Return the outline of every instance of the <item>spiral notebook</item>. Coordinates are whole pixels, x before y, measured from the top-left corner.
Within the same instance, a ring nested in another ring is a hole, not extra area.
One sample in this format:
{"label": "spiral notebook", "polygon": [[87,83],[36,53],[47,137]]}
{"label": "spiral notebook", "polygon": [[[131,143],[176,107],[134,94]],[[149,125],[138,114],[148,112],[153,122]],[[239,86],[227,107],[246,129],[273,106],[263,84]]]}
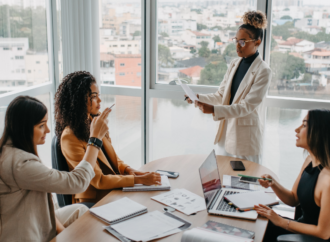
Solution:
{"label": "spiral notebook", "polygon": [[170,190],[171,186],[167,176],[161,176],[161,185],[154,185],[148,186],[140,184],[135,184],[134,187],[124,187],[123,190],[124,192],[137,191],[159,191]]}
{"label": "spiral notebook", "polygon": [[115,201],[98,207],[92,208],[90,210],[91,214],[92,214],[102,220],[110,224],[115,224],[131,218],[139,215],[148,212],[147,207],[144,206],[126,197],[120,199]]}

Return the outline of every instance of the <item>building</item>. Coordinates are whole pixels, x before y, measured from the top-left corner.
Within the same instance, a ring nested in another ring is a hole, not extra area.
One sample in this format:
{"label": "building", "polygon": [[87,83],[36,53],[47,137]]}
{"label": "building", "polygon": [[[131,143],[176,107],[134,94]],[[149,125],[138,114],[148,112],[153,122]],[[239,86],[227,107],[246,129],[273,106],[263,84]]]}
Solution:
{"label": "building", "polygon": [[283,42],[278,44],[279,51],[282,52],[298,52],[300,53],[315,49],[315,43],[313,43],[313,42],[301,39],[298,39],[294,37],[291,37],[286,40],[288,41]]}
{"label": "building", "polygon": [[191,54],[189,49],[184,48],[176,46],[171,46],[173,47],[169,47],[169,49],[171,53],[173,59],[180,59],[180,60],[184,59],[188,59],[192,57],[192,54]]}
{"label": "building", "polygon": [[203,70],[203,67],[198,66],[194,66],[189,68],[180,70],[178,75],[180,78],[187,79],[193,84],[197,84],[197,83],[200,78],[201,71]]}
{"label": "building", "polygon": [[100,78],[101,84],[115,85],[116,84],[115,79],[115,66],[114,61],[115,63],[115,59],[114,55],[106,53],[100,53]]}
{"label": "building", "polygon": [[141,41],[140,37],[135,39],[134,40],[125,38],[113,37],[112,39],[108,38],[109,39],[102,39],[101,42],[101,47],[100,47],[103,53],[120,54],[140,54],[141,52]]}
{"label": "building", "polygon": [[197,31],[197,24],[196,20],[189,19],[185,20],[179,19],[181,20],[175,19],[169,19],[163,20],[159,19],[158,22],[158,33],[165,33],[169,35],[170,36],[181,35],[182,31],[187,30]]}
{"label": "building", "polygon": [[122,36],[134,38],[135,37],[134,34],[138,34],[138,32],[141,36],[141,19],[132,19],[130,20],[124,21],[120,24],[119,31],[120,36]]}
{"label": "building", "polygon": [[129,86],[136,86],[140,87],[141,85],[141,54],[134,54],[136,55],[130,54],[131,55],[125,54],[127,55],[115,55],[115,81],[116,85]]}
{"label": "building", "polygon": [[206,34],[201,32],[188,30],[185,30],[182,35],[181,37],[184,42],[188,45],[192,45],[197,46],[197,49],[201,48],[200,42],[205,41],[209,43],[208,48],[212,48],[213,46],[213,39],[212,39],[210,34]]}
{"label": "building", "polygon": [[28,42],[28,38],[0,38],[0,71],[1,73],[0,78],[0,82],[1,92],[5,92],[6,87],[13,89],[14,87],[27,86],[26,77],[26,63],[25,59],[29,44]]}
{"label": "building", "polygon": [[43,83],[49,81],[49,69],[48,54],[47,52],[39,53],[35,53],[27,51],[27,53],[25,57],[25,61],[26,75],[27,86],[31,86]]}

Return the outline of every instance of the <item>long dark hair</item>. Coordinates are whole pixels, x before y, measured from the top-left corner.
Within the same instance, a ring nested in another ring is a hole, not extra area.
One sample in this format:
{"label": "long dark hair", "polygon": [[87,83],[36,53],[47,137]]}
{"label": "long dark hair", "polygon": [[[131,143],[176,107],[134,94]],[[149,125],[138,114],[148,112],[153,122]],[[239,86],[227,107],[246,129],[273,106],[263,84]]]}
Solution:
{"label": "long dark hair", "polygon": [[323,110],[318,109],[314,110],[310,110],[308,113],[308,124],[307,139],[307,143],[311,153],[313,154],[318,161],[320,161],[321,165],[330,169],[330,110],[322,109]]}
{"label": "long dark hair", "polygon": [[55,132],[59,140],[60,140],[63,131],[67,126],[70,127],[76,137],[80,140],[84,141],[88,141],[90,130],[90,121],[87,114],[87,107],[91,92],[91,85],[96,82],[95,78],[88,72],[84,71],[78,71],[67,75],[63,79],[55,95],[55,119],[56,123]]}
{"label": "long dark hair", "polygon": [[18,96],[10,103],[6,111],[5,120],[5,124],[4,131],[0,140],[0,153],[1,155],[4,146],[9,141],[7,140],[11,139],[13,147],[20,149],[33,154],[37,156],[37,152],[34,147],[33,140],[34,126],[38,124],[44,117],[47,113],[47,109],[45,105],[40,101],[35,98],[27,96]]}

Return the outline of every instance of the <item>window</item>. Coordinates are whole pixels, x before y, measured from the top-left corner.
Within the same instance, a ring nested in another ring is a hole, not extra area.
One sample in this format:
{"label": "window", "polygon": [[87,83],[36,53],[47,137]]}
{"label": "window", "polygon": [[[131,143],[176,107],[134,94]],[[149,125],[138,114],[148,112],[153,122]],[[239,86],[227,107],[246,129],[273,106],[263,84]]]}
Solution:
{"label": "window", "polygon": [[11,50],[11,48],[5,47],[4,46],[3,50]]}
{"label": "window", "polygon": [[19,47],[18,46],[17,50],[23,50],[23,48]]}
{"label": "window", "polygon": [[138,63],[138,66],[141,66],[141,63]]}
{"label": "window", "polygon": [[40,64],[40,61],[36,61],[36,64]]}
{"label": "window", "polygon": [[328,83],[330,76],[330,60],[326,57],[330,56],[330,42],[325,40],[330,40],[330,28],[322,25],[321,21],[326,23],[328,14],[322,10],[329,6],[326,2],[320,2],[319,5],[312,5],[304,4],[304,9],[301,2],[290,2],[284,9],[281,0],[273,0],[273,12],[271,40],[270,66],[272,70],[272,81],[269,90],[269,95],[274,96],[289,97],[311,99],[321,99],[330,100],[330,89]]}
{"label": "window", "polygon": [[140,77],[141,76],[141,72],[137,72],[137,76]]}
{"label": "window", "polygon": [[125,66],[125,63],[120,63],[120,66]]}
{"label": "window", "polygon": [[24,59],[24,56],[20,56],[19,59]]}
{"label": "window", "polygon": [[121,47],[125,47],[125,45],[121,45]]}
{"label": "window", "polygon": [[125,73],[124,72],[120,72],[119,75],[121,76],[125,76]]}

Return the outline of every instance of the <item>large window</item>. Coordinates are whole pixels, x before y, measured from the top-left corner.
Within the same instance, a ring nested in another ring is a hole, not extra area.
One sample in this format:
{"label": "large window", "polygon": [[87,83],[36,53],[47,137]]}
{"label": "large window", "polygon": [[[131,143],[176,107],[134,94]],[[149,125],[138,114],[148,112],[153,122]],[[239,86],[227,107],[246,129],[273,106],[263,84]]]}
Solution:
{"label": "large window", "polygon": [[127,1],[124,2],[115,0],[102,0],[100,3],[100,16],[99,20],[100,30],[100,83],[104,85],[115,85],[124,86],[141,87],[141,30],[141,1],[137,0]]}
{"label": "large window", "polygon": [[197,85],[204,85],[219,86],[224,76],[228,65],[232,59],[237,57],[235,46],[231,39],[235,37],[238,26],[242,24],[241,16],[245,10],[256,10],[256,1],[233,1],[229,0],[221,1],[173,1],[158,0],[157,11],[157,32],[158,48],[157,83],[175,85],[177,78],[187,83]]}
{"label": "large window", "polygon": [[0,58],[0,94],[21,90],[25,88],[48,82],[49,82],[49,66],[48,51],[47,34],[46,11],[46,1],[2,1],[0,4]]}
{"label": "large window", "polygon": [[272,25],[270,57],[270,66],[273,72],[272,81],[269,91],[269,95],[287,97],[311,98],[316,99],[330,99],[330,27],[329,8],[330,6],[328,1],[291,1],[273,0],[272,13]]}

